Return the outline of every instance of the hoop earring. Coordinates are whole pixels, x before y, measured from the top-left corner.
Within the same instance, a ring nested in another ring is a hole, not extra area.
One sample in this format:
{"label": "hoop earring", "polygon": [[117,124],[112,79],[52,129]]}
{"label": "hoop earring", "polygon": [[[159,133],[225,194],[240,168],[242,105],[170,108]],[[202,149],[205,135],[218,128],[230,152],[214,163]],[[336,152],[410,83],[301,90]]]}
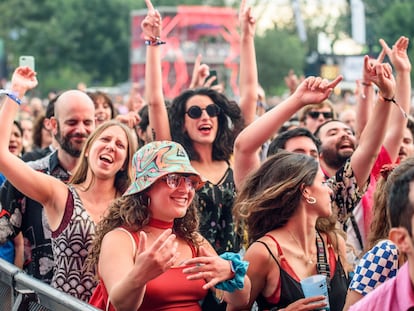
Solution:
{"label": "hoop earring", "polygon": [[316,203],[316,198],[315,198],[311,196],[308,198],[306,198],[306,202],[309,204],[313,204],[312,205]]}
{"label": "hoop earring", "polygon": [[150,207],[151,201],[150,197],[148,197],[147,204],[147,208],[149,208]]}

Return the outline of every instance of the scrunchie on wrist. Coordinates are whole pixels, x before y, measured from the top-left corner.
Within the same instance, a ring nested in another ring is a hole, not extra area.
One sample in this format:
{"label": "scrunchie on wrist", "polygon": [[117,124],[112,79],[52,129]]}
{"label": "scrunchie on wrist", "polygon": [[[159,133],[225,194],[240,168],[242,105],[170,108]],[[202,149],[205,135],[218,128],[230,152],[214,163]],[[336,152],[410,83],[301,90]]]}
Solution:
{"label": "scrunchie on wrist", "polygon": [[227,260],[231,262],[232,271],[234,272],[234,277],[229,280],[221,282],[215,285],[215,288],[229,292],[233,292],[237,289],[241,290],[244,286],[244,278],[246,274],[249,263],[242,260],[239,254],[228,252],[223,253],[220,256],[223,260]]}

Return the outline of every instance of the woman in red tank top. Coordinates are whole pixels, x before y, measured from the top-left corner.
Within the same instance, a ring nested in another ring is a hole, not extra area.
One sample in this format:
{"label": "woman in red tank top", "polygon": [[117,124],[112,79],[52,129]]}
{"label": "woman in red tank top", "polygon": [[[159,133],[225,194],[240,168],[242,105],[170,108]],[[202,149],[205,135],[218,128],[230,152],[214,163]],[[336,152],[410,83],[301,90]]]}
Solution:
{"label": "woman in red tank top", "polygon": [[[193,202],[196,190],[204,184],[200,175],[191,165],[187,154],[180,144],[168,141],[158,141],[147,144],[135,153],[133,160],[135,175],[134,181],[121,198],[115,200],[108,210],[108,214],[99,224],[91,257],[91,264],[97,264],[100,281],[99,291],[91,299],[91,304],[99,306],[101,292],[109,299],[112,310],[167,310],[171,309],[191,311],[201,310],[200,303],[210,289],[219,300],[224,300],[230,305],[239,306],[247,304],[250,292],[250,283],[246,276],[247,264],[240,260],[218,256],[211,245],[197,232],[198,220],[196,208]],[[222,289],[220,285],[236,282],[236,287]]]}

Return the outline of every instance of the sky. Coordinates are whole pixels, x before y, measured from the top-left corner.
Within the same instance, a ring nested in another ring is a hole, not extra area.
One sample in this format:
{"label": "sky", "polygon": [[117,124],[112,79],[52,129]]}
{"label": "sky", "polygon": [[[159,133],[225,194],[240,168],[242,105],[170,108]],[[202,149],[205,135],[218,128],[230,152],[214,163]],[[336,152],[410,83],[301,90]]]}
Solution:
{"label": "sky", "polygon": [[[316,24],[323,23],[327,20],[337,18],[345,8],[346,4],[346,0],[289,0],[248,0],[248,4],[253,6],[253,13],[257,20],[257,28],[258,34],[267,28],[272,27],[275,22],[282,24],[291,22],[295,18],[294,14],[293,5],[294,2],[300,3],[301,7],[300,13],[303,19],[305,15],[314,17],[313,20]],[[339,41],[333,46],[336,54],[357,54],[361,52],[362,47],[354,42],[351,38],[347,38]],[[320,40],[321,48],[325,49],[330,47],[330,41],[324,41],[324,39],[329,40],[325,34],[320,34]],[[300,36],[303,36],[303,32],[299,32]],[[306,32],[305,27],[302,31]],[[258,3],[257,6],[253,4]],[[327,52],[325,50],[320,52]]]}

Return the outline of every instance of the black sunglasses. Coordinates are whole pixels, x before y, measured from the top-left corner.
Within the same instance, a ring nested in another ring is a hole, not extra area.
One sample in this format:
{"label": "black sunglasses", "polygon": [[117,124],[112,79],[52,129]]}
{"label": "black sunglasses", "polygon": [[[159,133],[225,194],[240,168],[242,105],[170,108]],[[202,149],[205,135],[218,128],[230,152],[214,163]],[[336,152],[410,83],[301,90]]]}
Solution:
{"label": "black sunglasses", "polygon": [[220,107],[215,104],[211,104],[204,108],[200,108],[199,106],[191,106],[186,112],[190,118],[195,119],[200,118],[202,114],[202,111],[205,110],[210,117],[214,117],[218,116],[220,112]]}
{"label": "black sunglasses", "polygon": [[319,118],[319,115],[322,114],[325,119],[329,119],[333,118],[333,113],[331,112],[324,112],[314,111],[310,111],[309,113],[308,111],[308,115],[313,119],[315,119]]}

